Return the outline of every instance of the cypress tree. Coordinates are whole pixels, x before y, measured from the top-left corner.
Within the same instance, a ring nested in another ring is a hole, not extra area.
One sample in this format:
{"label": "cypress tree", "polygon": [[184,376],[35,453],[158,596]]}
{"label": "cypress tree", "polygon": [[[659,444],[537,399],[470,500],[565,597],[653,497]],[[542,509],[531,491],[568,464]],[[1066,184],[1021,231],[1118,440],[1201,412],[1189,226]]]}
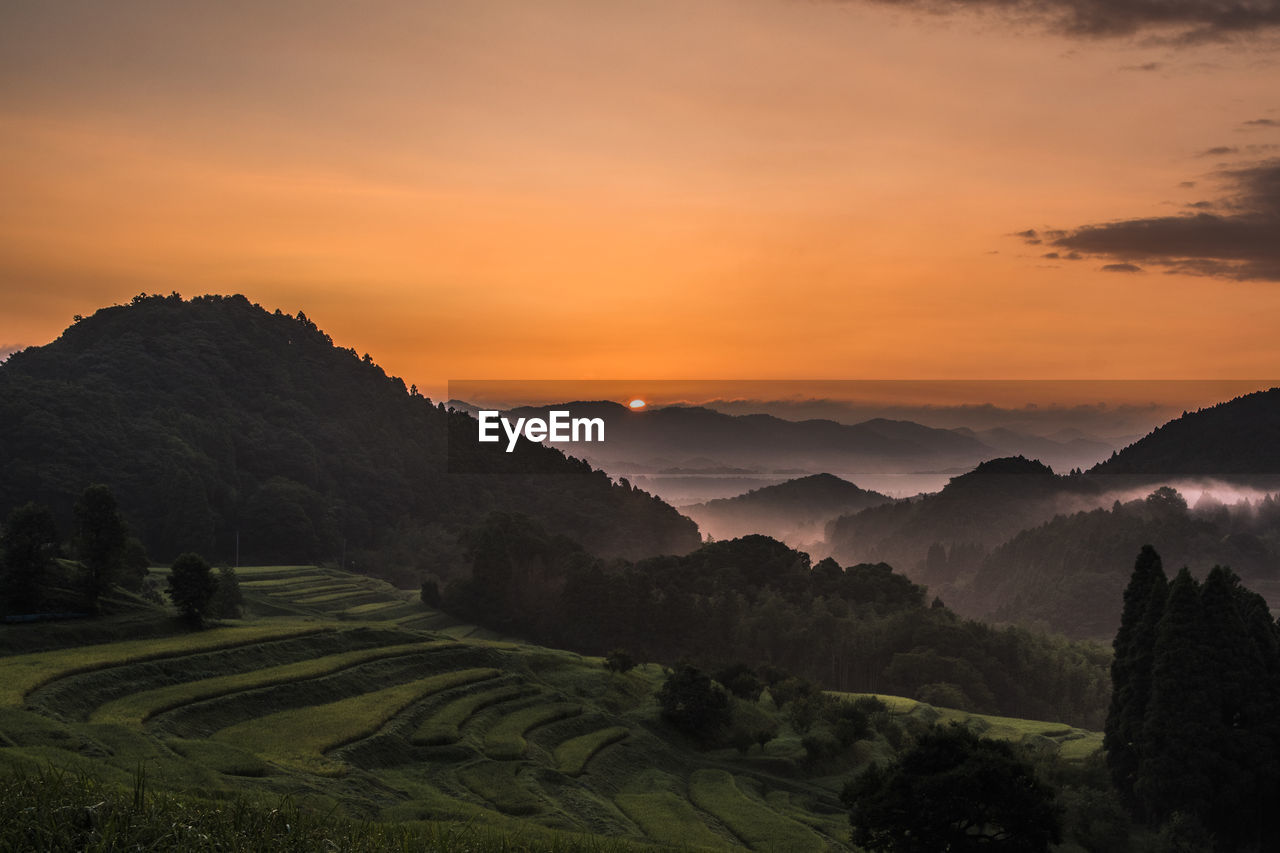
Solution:
{"label": "cypress tree", "polygon": [[1170,585],[1163,615],[1158,622],[1152,656],[1150,691],[1138,746],[1138,769],[1133,791],[1146,816],[1160,821],[1179,811],[1206,821],[1212,812],[1215,781],[1223,776],[1223,763],[1215,748],[1218,714],[1212,642],[1204,614],[1199,584],[1184,567]]}
{"label": "cypress tree", "polygon": [[1242,586],[1231,570],[1215,566],[1205,581],[1202,598],[1211,645],[1212,670],[1217,682],[1213,695],[1218,698],[1217,735],[1215,747],[1222,760],[1221,777],[1215,781],[1215,802],[1207,823],[1227,849],[1260,849],[1264,838],[1272,836],[1277,829],[1274,805],[1280,797],[1280,689],[1277,676],[1280,665],[1275,624],[1271,620],[1265,599]]}
{"label": "cypress tree", "polygon": [[1117,788],[1131,800],[1139,761],[1138,746],[1150,688],[1151,658],[1156,626],[1162,613],[1168,584],[1160,557],[1151,545],[1144,545],[1136,559],[1133,572],[1125,592],[1121,623],[1113,644],[1114,654],[1111,670],[1113,690],[1104,736],[1108,764]]}

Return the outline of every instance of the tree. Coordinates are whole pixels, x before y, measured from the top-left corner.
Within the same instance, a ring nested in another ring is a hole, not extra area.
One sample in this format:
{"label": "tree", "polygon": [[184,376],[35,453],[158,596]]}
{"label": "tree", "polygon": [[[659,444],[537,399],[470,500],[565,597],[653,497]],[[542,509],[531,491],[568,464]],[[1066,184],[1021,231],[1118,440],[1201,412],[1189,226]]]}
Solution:
{"label": "tree", "polygon": [[196,626],[200,626],[218,586],[218,581],[213,575],[208,563],[196,553],[184,553],[177,558],[172,567],[167,592],[173,603],[179,607],[186,619]]}
{"label": "tree", "polygon": [[1104,731],[1104,744],[1113,780],[1122,794],[1131,799],[1137,774],[1142,727],[1150,692],[1151,664],[1156,629],[1167,593],[1167,581],[1160,556],[1151,545],[1144,545],[1136,559],[1129,583],[1125,591],[1121,623],[1113,643],[1114,655],[1111,667],[1112,696]]}
{"label": "tree", "polygon": [[431,608],[438,608],[441,606],[442,598],[438,582],[433,579],[425,579],[421,581],[420,594],[420,601],[425,606]]}
{"label": "tree", "polygon": [[1184,567],[1169,586],[1168,598],[1156,634],[1151,675],[1151,694],[1142,724],[1138,771],[1133,790],[1145,814],[1161,821],[1175,812],[1183,812],[1203,820],[1209,815],[1214,793],[1214,780],[1223,758],[1216,753],[1217,682],[1210,651],[1213,638],[1205,620],[1199,584]]}
{"label": "tree", "polygon": [[227,565],[218,569],[217,585],[216,590],[210,602],[208,610],[209,614],[217,618],[240,618],[243,604],[243,597],[235,570]]}
{"label": "tree", "polygon": [[99,598],[119,576],[122,569],[128,535],[128,529],[118,510],[116,501],[107,485],[97,484],[86,488],[74,507],[78,526],[78,549],[85,572],[85,587],[90,608],[96,611]]}
{"label": "tree", "polygon": [[1052,790],[1035,778],[1031,765],[1017,757],[1009,744],[979,737],[958,724],[928,732],[892,766],[873,765],[846,786],[840,798],[850,809],[854,844],[876,853],[921,853],[987,851],[1006,853],[1041,853],[1060,840],[1060,818]]}
{"label": "tree", "polygon": [[0,576],[9,607],[16,612],[25,613],[34,611],[40,604],[40,583],[58,549],[58,536],[54,519],[47,507],[31,502],[13,510],[6,521],[0,540]]}
{"label": "tree", "polygon": [[715,684],[707,674],[688,664],[680,664],[667,678],[658,694],[662,717],[679,729],[705,742],[713,740],[723,730],[730,720],[729,696]]}
{"label": "tree", "polygon": [[608,653],[605,659],[605,667],[612,672],[621,673],[627,673],[637,665],[633,656],[626,651],[621,649],[614,649]]}

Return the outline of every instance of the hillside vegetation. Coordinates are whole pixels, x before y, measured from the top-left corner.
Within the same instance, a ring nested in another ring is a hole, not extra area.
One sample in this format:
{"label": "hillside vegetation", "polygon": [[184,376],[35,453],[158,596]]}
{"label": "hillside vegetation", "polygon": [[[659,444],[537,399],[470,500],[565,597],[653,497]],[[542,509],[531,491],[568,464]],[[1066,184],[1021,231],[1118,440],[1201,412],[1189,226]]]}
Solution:
{"label": "hillside vegetation", "polygon": [[0,367],[0,516],[32,499],[53,509],[63,530],[71,529],[71,506],[88,484],[108,484],[131,526],[153,556],[166,561],[187,550],[215,559],[271,562],[338,561],[363,572],[409,567],[406,586],[427,570],[442,573],[456,552],[455,531],[497,509],[516,508],[533,513],[552,530],[572,535],[600,554],[633,557],[690,551],[700,541],[694,524],[651,495],[611,483],[607,475],[547,447],[523,442],[512,455],[475,441],[476,425],[466,414],[447,412],[352,350],[342,349],[302,314],[271,313],[241,297],[205,296],[186,301],[177,296],[136,297],[130,305],[106,308],[73,324],[54,343],[17,352]]}
{"label": "hillside vegetation", "polygon": [[720,539],[756,534],[767,535],[797,548],[823,539],[826,523],[835,517],[890,502],[890,498],[877,492],[863,489],[852,483],[830,474],[817,474],[754,490],[738,496],[681,507],[681,511],[698,523],[702,531]]}
{"label": "hillside vegetation", "polygon": [[[285,795],[307,838],[332,837],[355,850],[439,840],[441,850],[458,849],[468,836],[481,849],[622,849],[634,845],[674,843],[708,849],[829,849],[848,839],[848,820],[837,795],[847,774],[895,749],[886,737],[944,718],[1074,759],[1096,749],[1097,735],[1057,724],[1004,721],[899,700],[873,729],[844,758],[818,760],[767,695],[735,712],[776,719],[780,730],[761,748],[700,747],[660,720],[655,696],[665,674],[653,664],[613,673],[596,658],[514,642],[450,618],[381,582],[335,570],[301,566],[240,569],[250,618],[201,631],[142,641],[123,639],[91,646],[0,655],[0,766],[21,775],[6,784],[5,810],[31,803],[77,803],[92,795],[107,829],[134,844],[159,822],[178,818],[238,850],[246,831],[278,832],[271,810]],[[36,625],[0,628],[0,647],[32,648],[30,634],[48,630]],[[77,827],[30,823],[25,832],[43,832],[73,850]],[[49,765],[78,775],[49,776]]]}

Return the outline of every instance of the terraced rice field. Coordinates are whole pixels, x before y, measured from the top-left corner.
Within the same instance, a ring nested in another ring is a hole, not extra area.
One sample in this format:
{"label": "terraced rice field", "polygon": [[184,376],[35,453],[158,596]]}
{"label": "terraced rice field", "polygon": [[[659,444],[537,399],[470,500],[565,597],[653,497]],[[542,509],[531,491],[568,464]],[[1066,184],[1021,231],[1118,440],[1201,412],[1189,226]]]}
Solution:
{"label": "terraced rice field", "polygon": [[[811,783],[782,771],[798,745],[770,744],[768,771],[730,749],[700,754],[658,725],[654,696],[663,674],[653,665],[623,675],[608,673],[599,660],[512,642],[423,607],[415,596],[375,580],[313,567],[265,567],[238,570],[251,617],[196,633],[0,658],[0,766],[46,761],[128,784],[142,766],[150,783],[205,796],[287,794],[300,804],[371,820],[451,819],[504,828],[581,832],[696,849],[821,850],[841,847],[848,836],[836,778]],[[1061,739],[1064,751],[1085,738],[1034,723],[988,719],[992,732]]]}

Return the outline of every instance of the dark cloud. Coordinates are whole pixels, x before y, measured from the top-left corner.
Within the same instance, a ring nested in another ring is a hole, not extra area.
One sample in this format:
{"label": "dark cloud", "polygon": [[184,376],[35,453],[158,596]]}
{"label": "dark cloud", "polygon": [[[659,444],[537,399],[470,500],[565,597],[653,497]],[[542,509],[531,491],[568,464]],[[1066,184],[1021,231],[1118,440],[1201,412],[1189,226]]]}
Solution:
{"label": "dark cloud", "polygon": [[1198,155],[1202,157],[1217,156],[1223,156],[1238,153],[1239,149],[1235,147],[1223,146],[1216,146],[1205,150]]}
{"label": "dark cloud", "polygon": [[1137,273],[1143,271],[1141,267],[1130,263],[1115,263],[1111,264],[1107,264],[1101,267],[1102,271],[1110,272],[1129,273]]}
{"label": "dark cloud", "polygon": [[1156,71],[1162,68],[1163,64],[1159,62],[1148,62],[1142,64],[1121,66],[1120,70],[1125,71],[1148,72]]}
{"label": "dark cloud", "polygon": [[1049,252],[1044,254],[1040,257],[1047,259],[1059,259],[1061,255],[1057,252]]}
{"label": "dark cloud", "polygon": [[1268,118],[1259,118],[1257,119],[1249,120],[1242,123],[1243,127],[1280,127],[1280,121]]}
{"label": "dark cloud", "polygon": [[[911,8],[932,13],[971,10],[996,13],[1012,17],[1042,21],[1049,29],[1072,37],[1101,38],[1137,35],[1157,35],[1172,42],[1189,43],[1220,40],[1234,36],[1269,32],[1280,28],[1280,0],[1126,0],[870,0],[883,5]],[[1137,66],[1135,70],[1155,70],[1159,63],[1147,63],[1151,68]]]}
{"label": "dark cloud", "polygon": [[1170,216],[1131,219],[1080,226],[1051,241],[1055,248],[1113,261],[1104,268],[1116,271],[1141,263],[1164,267],[1169,271],[1239,280],[1280,281],[1280,159],[1274,159],[1218,173],[1226,188],[1223,197],[1214,201],[1196,203],[1195,208],[1209,207],[1226,213],[1199,212]]}
{"label": "dark cloud", "polygon": [[1184,181],[1177,184],[1181,188],[1193,188],[1197,185],[1195,181]]}

